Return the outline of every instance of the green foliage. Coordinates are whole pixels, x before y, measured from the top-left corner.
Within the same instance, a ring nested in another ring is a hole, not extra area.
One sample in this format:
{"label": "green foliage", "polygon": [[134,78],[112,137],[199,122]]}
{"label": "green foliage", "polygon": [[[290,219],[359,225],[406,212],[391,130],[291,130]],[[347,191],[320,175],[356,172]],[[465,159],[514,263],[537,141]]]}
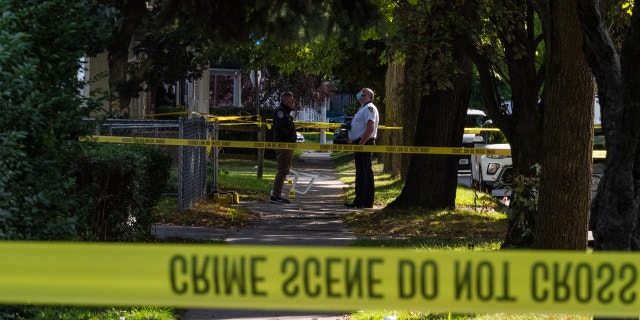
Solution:
{"label": "green foliage", "polygon": [[168,18],[187,17],[203,30],[215,42],[226,43],[235,48],[251,35],[258,39],[262,38],[280,45],[307,41],[320,34],[329,34],[355,42],[359,41],[359,34],[354,30],[361,30],[371,24],[379,15],[375,1],[367,0],[337,1],[306,1],[276,0],[267,2],[258,0],[239,1],[227,0],[211,2],[207,0],[193,1],[168,0],[161,2]]}
{"label": "green foliage", "polygon": [[78,187],[91,193],[91,199],[87,206],[90,210],[86,223],[89,229],[88,233],[95,235],[100,241],[143,241],[149,239],[150,235],[151,225],[156,221],[153,209],[160,199],[167,186],[172,162],[172,158],[166,150],[149,145],[105,144],[98,144],[88,148],[88,157],[78,165]]}
{"label": "green foliage", "polygon": [[350,320],[382,320],[387,315],[396,316],[398,320],[556,320],[560,319],[565,320],[588,320],[592,317],[577,315],[547,314],[521,314],[499,313],[477,314],[440,313],[419,312],[415,311],[395,310],[374,310],[370,311],[360,311],[350,315]]}
{"label": "green foliage", "polygon": [[[163,83],[173,83],[186,79],[191,80],[201,78],[203,70],[209,67],[208,59],[210,44],[202,30],[197,28],[192,19],[186,19],[167,20],[160,10],[154,10],[148,19],[144,19],[148,24],[144,26],[146,33],[144,37],[133,49],[137,56],[137,60],[129,63],[129,70],[130,82],[135,82],[135,95],[141,90],[139,85],[142,80],[147,84],[148,88],[155,88]],[[126,13],[127,7],[122,8]]]}
{"label": "green foliage", "polygon": [[417,2],[415,5],[407,2],[400,2],[390,11],[394,18],[392,22],[396,25],[392,29],[397,31],[390,35],[387,41],[389,47],[387,55],[390,58],[401,56],[419,57],[424,63],[421,73],[414,76],[409,75],[408,79],[422,82],[423,88],[423,95],[427,95],[432,91],[452,88],[454,77],[462,71],[454,62],[456,59],[452,56],[454,41],[457,32],[461,32],[467,26],[463,25],[464,19],[454,18],[460,14],[458,1],[438,0]]}
{"label": "green foliage", "polygon": [[130,320],[175,320],[176,316],[173,310],[166,308],[150,307],[136,308],[90,307],[45,306],[0,306],[0,319],[31,320],[118,320],[124,318]]}
{"label": "green foliage", "polygon": [[[537,211],[539,188],[540,184],[541,166],[537,164],[532,167],[533,176],[530,177],[517,174],[514,178],[514,184],[511,188],[512,193],[512,197],[507,214],[511,227],[519,230],[516,234],[522,238],[520,239],[511,240],[516,243],[528,244],[532,242],[534,221],[532,221]],[[506,244],[511,247],[511,241]]]}
{"label": "green foliage", "polygon": [[91,1],[52,0],[48,1],[15,1],[1,0],[0,9],[3,13],[0,18],[0,102],[3,112],[0,122],[0,212],[0,239],[32,240],[75,239],[78,219],[84,214],[82,195],[74,192],[74,182],[69,165],[80,151],[78,137],[87,134],[92,129],[83,124],[81,118],[91,110],[81,107],[82,101],[77,92],[82,85],[77,79],[77,73],[80,67],[80,59],[83,55],[100,51],[106,31],[108,16],[113,12],[102,6],[93,6]]}

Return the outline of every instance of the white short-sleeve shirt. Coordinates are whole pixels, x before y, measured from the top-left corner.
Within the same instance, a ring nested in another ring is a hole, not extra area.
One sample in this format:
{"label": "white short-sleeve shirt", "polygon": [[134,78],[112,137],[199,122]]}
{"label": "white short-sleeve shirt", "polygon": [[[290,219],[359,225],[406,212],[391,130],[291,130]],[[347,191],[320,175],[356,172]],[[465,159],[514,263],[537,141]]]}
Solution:
{"label": "white short-sleeve shirt", "polygon": [[354,116],[351,123],[351,129],[349,132],[349,140],[353,141],[361,137],[364,133],[366,129],[366,125],[369,120],[374,121],[374,130],[370,138],[376,138],[379,120],[379,115],[377,109],[373,103],[369,102],[362,106]]}

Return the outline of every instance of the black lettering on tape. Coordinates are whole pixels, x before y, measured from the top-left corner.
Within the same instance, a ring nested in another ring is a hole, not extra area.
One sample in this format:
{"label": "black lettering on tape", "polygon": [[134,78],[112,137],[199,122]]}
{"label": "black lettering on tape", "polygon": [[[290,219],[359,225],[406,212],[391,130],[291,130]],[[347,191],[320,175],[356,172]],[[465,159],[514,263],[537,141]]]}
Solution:
{"label": "black lettering on tape", "polygon": [[549,277],[549,271],[546,264],[542,262],[537,262],[532,265],[531,278],[531,296],[533,300],[539,302],[543,302],[547,300],[549,296],[549,292],[548,289],[538,288],[539,286],[542,287],[542,284],[548,283]]}
{"label": "black lettering on tape", "polygon": [[191,264],[192,270],[191,269],[193,293],[197,295],[206,294],[209,289],[208,272],[207,272],[209,260],[205,258],[201,263],[198,255],[193,255]]}
{"label": "black lettering on tape", "polygon": [[[556,262],[553,264],[554,294],[554,298],[555,302],[567,302],[570,298],[570,288],[568,283],[570,274],[570,270],[572,265],[570,262],[565,265]],[[562,268],[563,265],[566,267]]]}
{"label": "black lettering on tape", "polygon": [[511,295],[510,286],[510,265],[508,261],[504,261],[503,264],[503,273],[502,282],[503,280],[501,295],[496,299],[499,301],[504,301],[513,302],[518,301],[516,297]]}
{"label": "black lettering on tape", "polygon": [[169,277],[171,289],[174,293],[182,295],[190,293],[197,295],[211,294],[216,295],[232,295],[236,293],[241,295],[266,296],[267,292],[259,287],[265,282],[264,276],[259,273],[260,265],[267,262],[267,258],[263,256],[240,256],[194,255],[189,258],[182,255],[174,255],[169,262]]}
{"label": "black lettering on tape", "polygon": [[381,299],[385,296],[379,292],[377,287],[382,284],[382,278],[377,275],[376,267],[383,263],[383,259],[372,259],[329,257],[322,259],[311,257],[300,259],[291,256],[285,258],[281,264],[280,271],[285,278],[281,288],[285,296],[294,297],[303,294],[311,298],[323,297],[333,299],[351,298],[355,297],[373,299]]}
{"label": "black lettering on tape", "polygon": [[320,263],[316,258],[310,258],[305,261],[303,271],[304,283],[304,287],[306,295],[312,297],[317,297],[321,292],[321,286],[318,284],[312,285],[312,279],[311,275],[312,271],[311,269],[316,270],[314,275],[316,279],[321,276]]}
{"label": "black lettering on tape", "polygon": [[382,280],[379,278],[373,276],[377,273],[374,271],[376,265],[383,264],[383,259],[369,259],[368,262],[369,271],[368,274],[368,285],[369,293],[368,291],[369,298],[382,299],[385,297],[382,293],[378,293],[374,291],[376,285],[381,284]]}
{"label": "black lettering on tape", "polygon": [[597,279],[604,281],[602,285],[598,290],[597,295],[598,300],[603,303],[607,304],[612,302],[614,298],[615,294],[610,288],[614,282],[615,273],[615,269],[611,264],[605,263],[600,266],[596,275]]}
{"label": "black lettering on tape", "polygon": [[354,290],[356,290],[358,299],[364,296],[363,288],[362,269],[362,262],[359,258],[354,262],[354,266],[351,266],[352,262],[352,259],[347,259],[345,263],[345,291],[346,296],[351,297],[355,295]]}
{"label": "black lettering on tape", "polygon": [[[618,268],[612,263],[602,263],[596,267],[584,262],[576,264],[556,262],[552,264],[537,262],[532,265],[531,274],[531,296],[534,301],[539,302],[565,303],[573,300],[583,304],[594,303],[611,304],[617,297],[622,304],[631,304],[636,303],[636,296],[635,287],[637,275],[635,264],[624,264]],[[621,286],[618,292],[615,288]]]}
{"label": "black lettering on tape", "polygon": [[401,259],[398,265],[398,280],[399,288],[398,297],[402,299],[407,299],[414,298],[418,289],[420,290],[421,297],[427,300],[432,300],[438,297],[438,266],[436,262],[431,260],[422,261],[419,270],[416,270],[416,267],[413,262],[414,261]]}
{"label": "black lettering on tape", "polygon": [[[469,301],[476,299],[483,301],[497,300],[498,301],[515,301],[518,299],[510,294],[509,280],[510,278],[508,261],[504,261],[501,268],[497,268],[489,261],[481,261],[477,263],[470,261],[463,263],[456,261],[454,270],[455,300],[461,300],[465,298]],[[495,276],[501,274],[503,281],[499,281]]]}
{"label": "black lettering on tape", "polygon": [[280,272],[286,276],[282,286],[282,292],[287,296],[292,297],[296,296],[299,292],[299,287],[292,282],[298,277],[299,267],[297,261],[294,257],[288,257],[283,260]]}
{"label": "black lettering on tape", "polygon": [[478,264],[476,268],[476,293],[479,300],[484,301],[488,301],[492,299],[494,294],[494,273],[493,266],[490,262],[483,261]]}
{"label": "black lettering on tape", "polygon": [[246,289],[245,266],[245,260],[243,256],[238,259],[223,259],[223,263],[224,287],[226,294],[230,294],[234,291],[234,287],[242,295],[246,295]]}
{"label": "black lettering on tape", "polygon": [[622,288],[620,292],[620,301],[625,304],[632,304],[636,302],[636,293],[632,289],[636,283],[637,275],[637,271],[634,264],[624,264],[621,269],[620,274],[621,280],[626,278],[627,280],[625,284]]}
{"label": "black lettering on tape", "polygon": [[592,293],[594,284],[593,279],[592,270],[590,265],[584,263],[580,263],[576,266],[575,275],[575,293],[577,301],[583,303],[587,303],[591,302],[592,298]]}
{"label": "black lettering on tape", "polygon": [[252,295],[257,296],[267,296],[267,292],[260,290],[259,285],[265,283],[265,278],[261,276],[257,271],[260,269],[259,264],[263,264],[267,262],[266,257],[262,256],[255,256],[257,257],[252,257],[251,261],[250,276],[250,283],[252,284],[251,289]]}
{"label": "black lettering on tape", "polygon": [[171,285],[172,291],[177,294],[185,294],[188,289],[188,284],[183,280],[179,279],[180,276],[186,274],[187,265],[185,257],[181,255],[175,255],[170,259],[169,272],[169,277]]}
{"label": "black lettering on tape", "polygon": [[[342,263],[339,258],[332,258],[330,257],[326,259],[326,279],[327,297],[332,298],[340,298],[341,296],[339,288],[336,288],[336,285],[340,283],[341,278],[338,276],[336,276],[336,272],[339,267],[335,265]],[[345,271],[344,278],[346,284],[347,275]]]}

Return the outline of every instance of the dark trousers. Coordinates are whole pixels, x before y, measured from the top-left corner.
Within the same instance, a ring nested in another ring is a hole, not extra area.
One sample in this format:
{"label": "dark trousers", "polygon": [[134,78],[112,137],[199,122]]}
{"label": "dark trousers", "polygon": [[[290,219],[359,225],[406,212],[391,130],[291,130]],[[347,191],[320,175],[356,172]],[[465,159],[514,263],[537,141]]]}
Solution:
{"label": "dark trousers", "polygon": [[284,181],[289,173],[292,163],[292,158],[293,150],[285,149],[276,149],[277,168],[277,172],[274,181],[273,192],[273,196],[280,197],[283,189]]}
{"label": "dark trousers", "polygon": [[[374,178],[372,167],[372,152],[355,152],[355,165],[356,169],[355,178],[355,197],[353,203],[360,206],[372,207],[374,202],[374,195],[375,191]],[[365,144],[370,145],[374,145],[376,140],[371,139]],[[355,140],[354,143],[358,143]]]}

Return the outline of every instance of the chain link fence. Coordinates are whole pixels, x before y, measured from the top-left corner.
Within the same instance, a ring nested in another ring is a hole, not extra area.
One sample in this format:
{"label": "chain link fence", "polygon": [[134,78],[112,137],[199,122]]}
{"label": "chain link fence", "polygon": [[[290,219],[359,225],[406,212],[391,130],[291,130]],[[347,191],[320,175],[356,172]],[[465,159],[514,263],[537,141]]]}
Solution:
{"label": "chain link fence", "polygon": [[[203,147],[159,145],[158,147],[167,149],[171,153],[176,169],[170,184],[171,189],[166,191],[166,195],[176,197],[178,209],[182,212],[190,208],[214,189],[217,184],[217,147],[210,151],[211,161],[209,166],[207,159],[207,149]],[[203,139],[217,139],[218,128],[217,123],[207,123],[204,118],[197,118],[187,119],[181,117],[177,120],[146,120],[124,119],[109,119],[96,126],[96,135],[156,138]]]}

